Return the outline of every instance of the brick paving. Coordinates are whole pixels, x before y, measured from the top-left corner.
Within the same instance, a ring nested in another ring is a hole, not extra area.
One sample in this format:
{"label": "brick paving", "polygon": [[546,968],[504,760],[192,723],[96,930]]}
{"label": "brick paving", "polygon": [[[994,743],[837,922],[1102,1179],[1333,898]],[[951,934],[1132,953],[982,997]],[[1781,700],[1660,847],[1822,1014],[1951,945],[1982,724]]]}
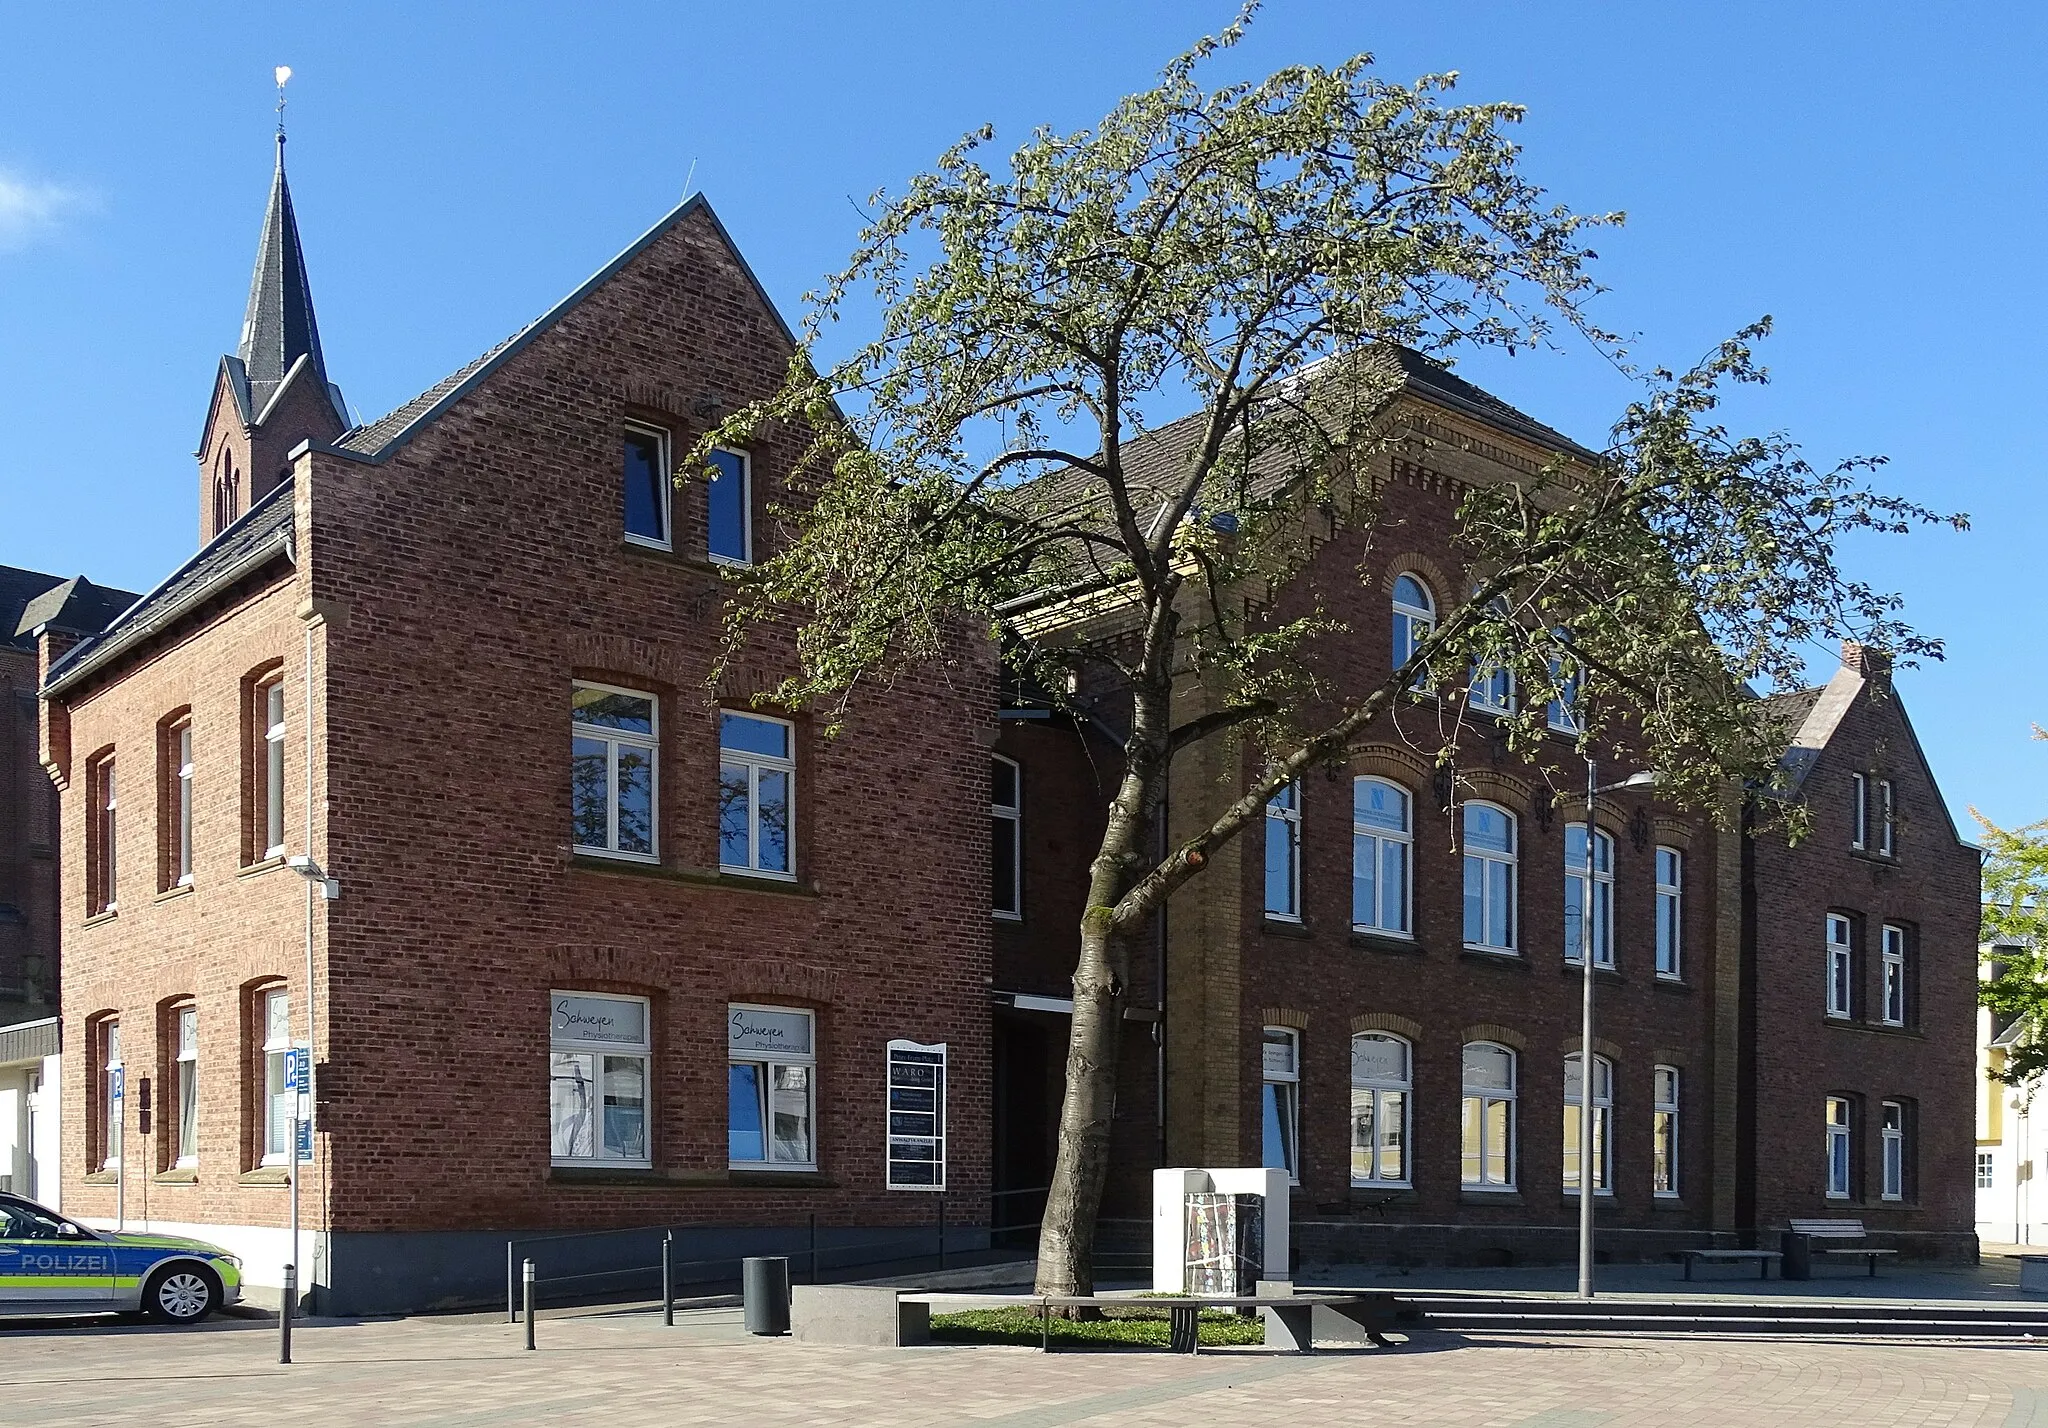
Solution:
{"label": "brick paving", "polygon": [[1470,1425],[1474,1428],[1706,1428],[1710,1425],[1991,1425],[1995,1428],[2048,1428],[2048,1361],[2032,1343],[1908,1341],[1425,1335],[1407,1347],[1291,1357],[1250,1350],[1207,1353],[1194,1361],[1155,1353],[1041,1354],[1029,1349],[940,1347],[896,1351],[822,1347],[745,1337],[733,1311],[686,1315],[670,1330],[646,1312],[542,1317],[539,1352],[523,1351],[520,1328],[482,1316],[300,1325],[293,1367],[277,1366],[273,1323],[221,1320],[194,1332],[114,1325],[0,1330],[0,1423],[55,1428],[123,1422],[232,1425],[296,1421],[485,1428],[489,1425],[593,1421],[615,1428],[643,1425],[973,1425],[990,1428],[1257,1422]]}

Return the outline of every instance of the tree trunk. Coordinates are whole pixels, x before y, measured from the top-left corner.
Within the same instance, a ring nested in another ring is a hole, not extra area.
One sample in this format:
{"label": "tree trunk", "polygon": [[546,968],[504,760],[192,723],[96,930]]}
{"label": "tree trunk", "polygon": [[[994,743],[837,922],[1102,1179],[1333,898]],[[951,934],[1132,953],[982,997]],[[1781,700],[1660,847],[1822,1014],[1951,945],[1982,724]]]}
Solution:
{"label": "tree trunk", "polygon": [[1073,1009],[1056,1162],[1041,1226],[1035,1292],[1051,1295],[1093,1294],[1093,1261],[1096,1227],[1108,1166],[1122,1016],[1123,980],[1119,969],[1126,960],[1121,938],[1113,931],[1107,908],[1097,907],[1084,919],[1081,949],[1073,982]]}

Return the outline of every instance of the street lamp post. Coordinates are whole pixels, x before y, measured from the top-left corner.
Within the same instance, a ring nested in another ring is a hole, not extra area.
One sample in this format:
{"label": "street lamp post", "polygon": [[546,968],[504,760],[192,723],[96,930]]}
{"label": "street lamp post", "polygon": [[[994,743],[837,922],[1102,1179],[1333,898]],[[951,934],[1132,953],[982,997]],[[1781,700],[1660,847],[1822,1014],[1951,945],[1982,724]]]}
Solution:
{"label": "street lamp post", "polygon": [[1638,772],[1610,785],[1598,786],[1596,761],[1588,756],[1585,838],[1585,874],[1580,913],[1580,946],[1582,969],[1582,1017],[1580,1059],[1580,1114],[1578,1160],[1579,1217],[1578,1296],[1589,1301],[1594,1297],[1593,1273],[1594,1183],[1594,985],[1593,931],[1597,883],[1596,850],[1597,846],[1596,799],[1602,793],[1651,787],[1658,781],[1655,772]]}

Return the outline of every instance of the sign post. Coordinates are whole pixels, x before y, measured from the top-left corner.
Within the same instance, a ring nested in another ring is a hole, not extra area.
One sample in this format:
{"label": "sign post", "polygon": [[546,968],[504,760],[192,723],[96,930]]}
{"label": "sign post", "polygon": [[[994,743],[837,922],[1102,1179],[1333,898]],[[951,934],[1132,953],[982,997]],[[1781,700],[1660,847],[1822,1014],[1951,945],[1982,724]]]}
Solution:
{"label": "sign post", "polygon": [[117,1066],[110,1072],[111,1119],[118,1129],[116,1142],[120,1152],[116,1158],[117,1194],[117,1232],[125,1231],[125,1161],[125,1068]]}
{"label": "sign post", "polygon": [[290,1322],[296,1310],[297,1288],[297,1265],[300,1243],[300,1165],[311,1160],[310,1047],[302,1043],[287,1048],[285,1055],[285,1089],[291,1100],[288,1167],[290,1202],[289,1248],[283,1271],[283,1300],[280,1313],[281,1363],[290,1363]]}

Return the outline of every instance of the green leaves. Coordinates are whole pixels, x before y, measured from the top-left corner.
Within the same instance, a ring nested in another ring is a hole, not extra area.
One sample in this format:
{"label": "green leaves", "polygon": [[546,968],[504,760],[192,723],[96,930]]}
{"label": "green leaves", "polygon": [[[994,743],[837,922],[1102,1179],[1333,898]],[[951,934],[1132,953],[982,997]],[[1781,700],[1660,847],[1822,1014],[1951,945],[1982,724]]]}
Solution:
{"label": "green leaves", "polygon": [[[2007,830],[1976,813],[1987,855],[1983,867],[1983,941],[1994,948],[1992,967],[1979,992],[2001,1027],[2014,1026],[2018,1032],[2006,1040],[2004,1065],[1994,1064],[1993,1073],[2006,1084],[2023,1087],[2036,1080],[2048,1066],[2048,959],[2048,819]],[[2035,738],[2048,737],[2037,728]]]}

